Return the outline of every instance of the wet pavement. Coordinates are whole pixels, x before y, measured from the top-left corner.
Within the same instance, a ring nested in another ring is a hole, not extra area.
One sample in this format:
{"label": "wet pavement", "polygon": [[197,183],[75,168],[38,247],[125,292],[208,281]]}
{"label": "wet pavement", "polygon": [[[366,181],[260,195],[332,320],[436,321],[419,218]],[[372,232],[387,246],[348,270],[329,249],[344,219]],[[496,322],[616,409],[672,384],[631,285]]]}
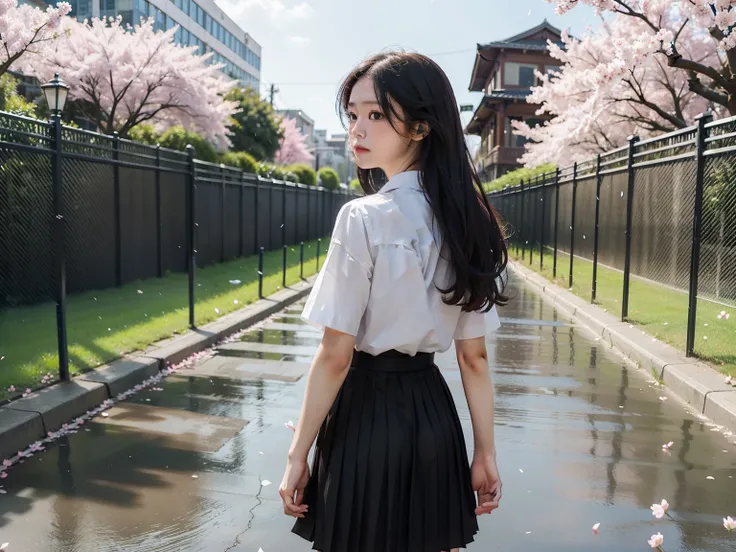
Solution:
{"label": "wet pavement", "polygon": [[[297,305],[218,349],[216,354],[115,405],[112,409],[10,470],[0,497],[0,542],[10,542],[9,551],[105,552],[110,551],[308,551],[311,545],[288,532],[294,520],[283,515],[277,490],[292,434],[284,422],[298,418],[309,363],[321,334],[300,322]],[[480,518],[481,531],[467,550],[572,552],[593,550],[611,552],[649,549],[647,539],[656,532],[664,534],[664,551],[736,551],[736,534],[724,530],[722,517],[736,515],[736,437],[724,434],[653,383],[651,376],[629,366],[584,328],[559,320],[553,308],[528,288],[512,287],[513,302],[501,311],[503,327],[487,340],[496,391],[497,446],[504,487],[503,506],[492,515]],[[470,419],[452,349],[436,359],[453,392],[467,437],[471,435]],[[649,506],[667,498],[672,519],[655,520]],[[671,452],[664,451],[661,444],[673,441]],[[597,521],[601,524],[597,536],[590,529]]]}

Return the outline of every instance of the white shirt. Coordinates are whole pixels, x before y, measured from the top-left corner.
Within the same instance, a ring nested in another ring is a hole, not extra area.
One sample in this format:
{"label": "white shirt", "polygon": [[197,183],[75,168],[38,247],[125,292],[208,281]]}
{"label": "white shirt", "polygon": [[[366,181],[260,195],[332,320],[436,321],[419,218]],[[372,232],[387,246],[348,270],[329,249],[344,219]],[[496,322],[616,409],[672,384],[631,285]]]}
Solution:
{"label": "white shirt", "polygon": [[392,348],[412,356],[418,352],[445,352],[454,339],[469,339],[483,336],[501,327],[495,305],[488,313],[477,312],[463,313],[460,306],[445,304],[437,287],[445,289],[452,283],[452,268],[448,261],[440,257],[440,235],[429,204],[422,191],[418,171],[407,171],[396,175],[387,182],[378,193],[349,201],[339,211],[324,264],[307,299],[302,315],[304,320],[320,328],[327,327],[356,336],[356,349],[376,355]]}

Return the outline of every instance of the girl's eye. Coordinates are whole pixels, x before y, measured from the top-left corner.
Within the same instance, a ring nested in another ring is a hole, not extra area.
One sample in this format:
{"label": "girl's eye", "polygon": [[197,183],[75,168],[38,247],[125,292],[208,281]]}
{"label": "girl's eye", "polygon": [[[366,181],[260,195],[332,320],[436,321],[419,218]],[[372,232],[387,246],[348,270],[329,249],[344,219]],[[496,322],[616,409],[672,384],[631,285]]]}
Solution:
{"label": "girl's eye", "polygon": [[373,120],[381,120],[383,117],[382,113],[376,111],[372,111],[370,114],[370,119]]}
{"label": "girl's eye", "polygon": [[353,113],[349,111],[347,115],[349,120],[353,121],[357,119],[357,116]]}

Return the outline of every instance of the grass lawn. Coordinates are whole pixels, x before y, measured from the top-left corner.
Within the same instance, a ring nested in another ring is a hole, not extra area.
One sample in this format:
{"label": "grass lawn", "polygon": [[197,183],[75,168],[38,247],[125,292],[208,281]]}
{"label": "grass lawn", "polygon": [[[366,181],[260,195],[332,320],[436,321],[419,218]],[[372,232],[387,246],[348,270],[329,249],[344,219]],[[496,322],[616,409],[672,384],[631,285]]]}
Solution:
{"label": "grass lawn", "polygon": [[[652,336],[684,352],[686,347],[688,300],[688,294],[632,277],[630,283],[629,311],[627,320]],[[736,375],[736,307],[728,307],[699,298],[697,308],[697,323],[695,339],[695,351],[698,357],[710,363],[716,368],[727,374]],[[529,251],[525,251],[525,261],[521,260],[521,250],[512,245],[508,251],[512,259],[529,267],[564,288],[569,289],[570,256],[558,251],[557,268],[557,277],[553,278],[553,252],[545,249],[542,271],[539,267],[540,260],[538,247],[533,253],[533,265],[529,266]],[[620,319],[623,284],[623,273],[603,267],[599,265],[596,304]],[[575,258],[573,265],[573,293],[589,301],[591,301],[593,262]],[[723,310],[731,315],[729,319],[717,317]]]}
{"label": "grass lawn", "polygon": [[[71,373],[80,373],[116,359],[124,354],[140,350],[157,341],[188,331],[188,274],[170,274],[163,278],[134,282],[118,288],[83,293],[68,297],[67,321]],[[55,303],[0,311],[0,400],[15,396],[27,388],[39,388],[44,375],[48,373],[58,380],[58,360],[55,315]],[[196,323],[198,327],[258,300],[258,255],[196,269],[195,308]],[[263,293],[266,297],[282,287],[282,250],[264,253],[264,270]],[[300,277],[299,244],[289,247],[287,257],[287,286],[297,283]],[[316,259],[317,240],[304,245],[304,277],[311,276],[318,271]],[[326,254],[329,238],[323,238],[320,250],[320,268]],[[16,393],[7,392],[10,385],[16,388]],[[231,284],[230,280],[240,280],[240,284]]]}

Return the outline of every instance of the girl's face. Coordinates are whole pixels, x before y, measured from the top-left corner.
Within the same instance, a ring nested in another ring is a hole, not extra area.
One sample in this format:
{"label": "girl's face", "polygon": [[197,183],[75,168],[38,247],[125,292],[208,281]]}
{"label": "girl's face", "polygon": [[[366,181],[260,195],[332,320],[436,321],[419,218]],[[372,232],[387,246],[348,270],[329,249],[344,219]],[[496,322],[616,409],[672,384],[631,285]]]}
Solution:
{"label": "girl's face", "polygon": [[[348,109],[350,145],[359,168],[364,169],[381,168],[389,179],[399,172],[416,168],[420,145],[422,137],[413,132],[410,136],[405,123],[395,120],[399,133],[392,125],[378,104],[372,80],[366,76],[358,80],[352,89],[349,100]],[[399,116],[403,115],[400,108],[396,108]]]}

